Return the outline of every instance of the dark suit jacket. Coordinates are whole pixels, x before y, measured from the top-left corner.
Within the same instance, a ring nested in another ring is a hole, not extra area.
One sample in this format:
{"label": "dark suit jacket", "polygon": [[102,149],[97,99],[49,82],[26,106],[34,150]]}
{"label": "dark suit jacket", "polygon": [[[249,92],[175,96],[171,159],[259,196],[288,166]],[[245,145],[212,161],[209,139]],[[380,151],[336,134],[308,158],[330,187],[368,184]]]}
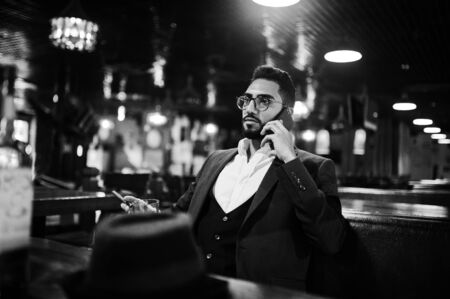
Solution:
{"label": "dark suit jacket", "polygon": [[[342,245],[347,225],[341,214],[341,207],[338,195],[334,164],[331,160],[297,149],[298,158],[285,164],[277,158],[273,162],[255,195],[250,207],[238,233],[236,245],[236,266],[238,278],[299,289],[305,289],[305,281],[313,247],[331,254],[336,253]],[[208,193],[223,168],[237,153],[237,149],[215,151],[205,162],[195,181],[177,203],[177,208],[189,212],[195,224]]]}

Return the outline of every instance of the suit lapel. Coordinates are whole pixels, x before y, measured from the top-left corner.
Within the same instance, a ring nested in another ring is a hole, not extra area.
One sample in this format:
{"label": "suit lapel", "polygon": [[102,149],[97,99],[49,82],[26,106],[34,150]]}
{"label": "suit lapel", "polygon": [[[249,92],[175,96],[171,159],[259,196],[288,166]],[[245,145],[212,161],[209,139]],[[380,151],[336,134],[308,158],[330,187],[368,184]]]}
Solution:
{"label": "suit lapel", "polygon": [[243,225],[249,217],[267,196],[270,191],[273,187],[278,181],[278,178],[276,173],[277,169],[282,163],[282,161],[276,158],[272,163],[272,164],[268,170],[255,194],[251,204],[244,220]]}
{"label": "suit lapel", "polygon": [[195,222],[199,214],[204,202],[207,195],[213,184],[216,180],[219,174],[231,159],[236,155],[238,149],[231,149],[209,161],[206,167],[203,171],[203,175],[200,177],[192,197],[195,200],[192,200],[188,210],[191,215],[194,222]]}

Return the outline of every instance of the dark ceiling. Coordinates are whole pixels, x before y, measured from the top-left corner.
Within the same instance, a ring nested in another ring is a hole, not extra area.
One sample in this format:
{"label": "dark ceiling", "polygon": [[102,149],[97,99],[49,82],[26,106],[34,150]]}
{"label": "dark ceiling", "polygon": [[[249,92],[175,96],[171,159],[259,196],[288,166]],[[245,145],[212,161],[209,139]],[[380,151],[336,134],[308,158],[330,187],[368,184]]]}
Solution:
{"label": "dark ceiling", "polygon": [[[0,64],[19,64],[19,76],[45,92],[52,93],[62,71],[61,65],[68,64],[78,76],[75,85],[84,97],[94,98],[101,103],[103,72],[104,67],[129,75],[129,87],[133,92],[151,94],[160,92],[151,86],[149,72],[156,53],[167,55],[166,82],[171,91],[185,90],[188,75],[192,75],[194,87],[204,99],[206,92],[206,80],[213,75],[219,89],[218,100],[220,105],[234,107],[234,101],[230,100],[244,89],[253,68],[264,61],[264,53],[270,53],[277,65],[289,70],[296,80],[302,81],[308,73],[318,82],[321,89],[334,94],[359,93],[366,87],[369,94],[387,114],[407,120],[416,115],[430,116],[450,134],[450,121],[446,114],[450,109],[450,37],[448,31],[450,27],[450,2],[443,0],[416,1],[400,0],[304,0],[292,7],[276,9],[264,8],[248,0],[150,1],[141,0],[113,1],[80,1],[86,14],[100,25],[98,48],[92,53],[76,54],[54,49],[47,38],[50,32],[49,19],[62,11],[69,1],[3,0],[0,5]],[[345,40],[362,50],[363,59],[356,63],[340,65],[327,62],[322,58],[325,51]],[[420,107],[415,113],[392,113],[389,106],[404,93]],[[272,24],[277,50],[268,49],[263,30],[263,21]],[[299,33],[304,39],[303,51],[298,50]],[[305,68],[297,62],[302,54]],[[332,104],[330,110],[337,111],[337,106]]]}

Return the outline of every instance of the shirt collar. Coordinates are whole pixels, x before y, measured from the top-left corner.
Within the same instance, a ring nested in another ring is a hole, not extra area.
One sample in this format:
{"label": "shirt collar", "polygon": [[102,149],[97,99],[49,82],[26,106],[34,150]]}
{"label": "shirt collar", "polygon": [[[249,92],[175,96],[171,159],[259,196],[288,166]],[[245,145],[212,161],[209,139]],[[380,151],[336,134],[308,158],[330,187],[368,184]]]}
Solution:
{"label": "shirt collar", "polygon": [[[248,157],[247,153],[251,142],[251,140],[247,138],[244,138],[240,140],[238,144],[238,154],[247,158]],[[268,153],[271,151],[270,147],[267,143],[265,146],[259,149],[254,153],[257,154],[261,154],[264,156],[269,157]]]}

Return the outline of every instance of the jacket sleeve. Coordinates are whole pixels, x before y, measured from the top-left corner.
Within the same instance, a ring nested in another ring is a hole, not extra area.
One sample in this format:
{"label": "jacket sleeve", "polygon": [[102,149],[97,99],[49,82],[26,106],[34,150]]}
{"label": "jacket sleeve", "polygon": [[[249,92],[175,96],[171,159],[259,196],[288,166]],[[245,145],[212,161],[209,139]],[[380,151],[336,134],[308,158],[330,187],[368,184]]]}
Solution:
{"label": "jacket sleeve", "polygon": [[346,233],[347,223],[341,213],[341,204],[338,196],[337,183],[334,164],[332,160],[328,159],[323,160],[319,166],[314,179],[299,158],[285,164],[278,169],[278,176],[289,196],[294,203],[296,216],[301,222],[303,231],[312,242],[323,251],[327,253],[333,254],[338,252],[342,246]]}
{"label": "jacket sleeve", "polygon": [[202,175],[204,171],[205,167],[210,159],[214,154],[214,153],[209,156],[208,157],[205,161],[197,175],[194,182],[191,183],[188,188],[185,192],[177,201],[173,206],[172,209],[174,211],[180,211],[187,212],[188,209],[193,195],[195,191],[196,186],[199,179]]}

